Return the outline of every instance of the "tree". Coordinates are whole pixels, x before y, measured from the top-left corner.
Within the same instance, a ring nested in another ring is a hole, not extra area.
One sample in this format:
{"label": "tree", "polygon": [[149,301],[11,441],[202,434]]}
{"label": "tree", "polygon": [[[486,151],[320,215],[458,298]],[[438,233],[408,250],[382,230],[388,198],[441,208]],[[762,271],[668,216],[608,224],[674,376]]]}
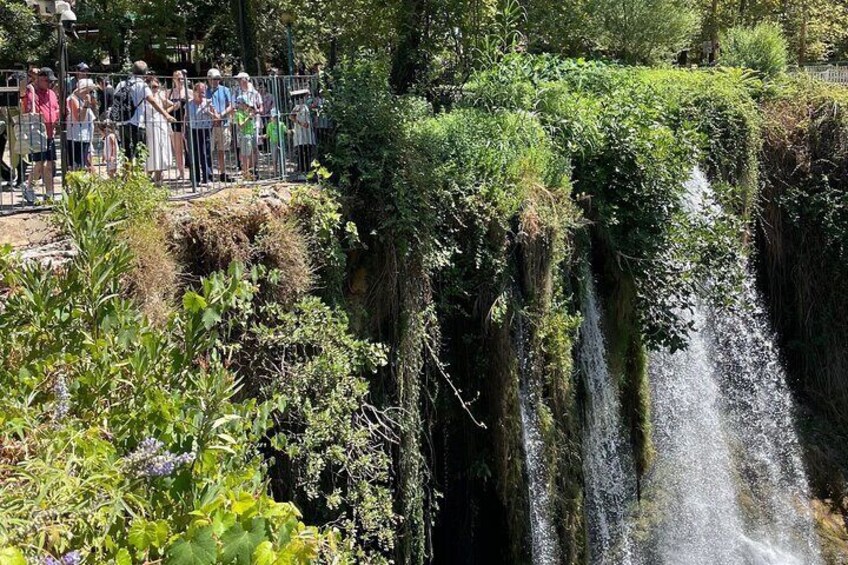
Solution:
{"label": "tree", "polygon": [[652,63],[666,59],[687,46],[698,27],[700,17],[691,0],[590,0],[589,10],[594,26],[594,35],[603,51],[628,63]]}

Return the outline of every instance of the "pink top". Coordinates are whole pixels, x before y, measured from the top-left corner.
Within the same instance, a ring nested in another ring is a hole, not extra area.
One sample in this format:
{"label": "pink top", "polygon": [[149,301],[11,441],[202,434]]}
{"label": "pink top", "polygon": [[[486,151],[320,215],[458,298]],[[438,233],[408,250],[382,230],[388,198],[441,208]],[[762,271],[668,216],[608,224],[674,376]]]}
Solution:
{"label": "pink top", "polygon": [[45,125],[46,133],[49,138],[53,137],[55,127],[59,120],[60,116],[58,98],[55,92],[51,89],[33,91],[28,89],[23,101],[23,109],[24,113],[32,113],[33,94],[34,94],[35,112],[41,115]]}

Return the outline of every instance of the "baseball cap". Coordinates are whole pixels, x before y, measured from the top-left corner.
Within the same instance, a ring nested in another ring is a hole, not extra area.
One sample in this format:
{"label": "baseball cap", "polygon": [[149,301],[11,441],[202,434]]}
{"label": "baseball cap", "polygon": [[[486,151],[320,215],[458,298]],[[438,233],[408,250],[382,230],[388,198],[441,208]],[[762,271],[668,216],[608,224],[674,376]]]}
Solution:
{"label": "baseball cap", "polygon": [[220,71],[216,68],[211,68],[207,73],[207,77],[210,78],[221,78],[221,75]]}
{"label": "baseball cap", "polygon": [[91,68],[84,62],[80,62],[75,67],[77,71],[84,72],[88,72]]}
{"label": "baseball cap", "polygon": [[38,72],[38,76],[46,76],[51,82],[57,80],[55,75],[53,71],[50,67],[42,67]]}
{"label": "baseball cap", "polygon": [[250,78],[250,76],[245,72],[241,72],[237,74],[235,78],[240,79],[245,79],[249,80]]}

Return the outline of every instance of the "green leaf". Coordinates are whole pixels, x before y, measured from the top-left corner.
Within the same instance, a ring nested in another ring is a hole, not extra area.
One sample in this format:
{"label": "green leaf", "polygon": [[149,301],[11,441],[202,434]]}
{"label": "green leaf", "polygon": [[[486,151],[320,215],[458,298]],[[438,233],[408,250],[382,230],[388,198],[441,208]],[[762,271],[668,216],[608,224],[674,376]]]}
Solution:
{"label": "green leaf", "polygon": [[238,515],[244,514],[256,504],[256,501],[250,493],[243,492],[238,494],[236,499],[233,500],[232,511]]}
{"label": "green leaf", "polygon": [[203,297],[192,291],[188,291],[183,298],[183,306],[185,310],[191,313],[196,313],[207,307],[207,302]]}
{"label": "green leaf", "polygon": [[115,560],[116,565],[132,565],[132,560],[131,556],[129,552],[126,548],[121,548],[116,555]]}
{"label": "green leaf", "polygon": [[27,565],[26,559],[20,549],[10,547],[0,549],[0,562],[4,565]]}
{"label": "green leaf", "polygon": [[164,520],[159,520],[155,522],[149,521],[142,519],[136,519],[133,522],[128,533],[128,539],[130,544],[138,550],[142,552],[147,550],[152,547],[157,548],[161,548],[167,542],[170,532],[168,523]]}
{"label": "green leaf", "polygon": [[251,565],[251,560],[255,550],[260,543],[265,540],[266,529],[265,524],[265,520],[261,518],[254,518],[251,522],[250,529],[246,531],[241,524],[237,523],[224,533],[221,539],[223,545],[221,562],[228,565],[234,563],[237,565]]}
{"label": "green leaf", "polygon": [[216,563],[217,551],[217,546],[212,534],[212,528],[208,526],[198,530],[192,534],[188,534],[184,537],[179,538],[169,549],[168,554],[167,565],[212,565]]}
{"label": "green leaf", "polygon": [[206,308],[203,313],[202,320],[204,327],[208,330],[215,326],[221,319],[220,315],[215,309],[211,308]]}
{"label": "green leaf", "polygon": [[273,549],[273,545],[270,541],[266,540],[260,543],[256,548],[253,554],[253,558],[252,565],[272,565],[277,556],[276,552]]}

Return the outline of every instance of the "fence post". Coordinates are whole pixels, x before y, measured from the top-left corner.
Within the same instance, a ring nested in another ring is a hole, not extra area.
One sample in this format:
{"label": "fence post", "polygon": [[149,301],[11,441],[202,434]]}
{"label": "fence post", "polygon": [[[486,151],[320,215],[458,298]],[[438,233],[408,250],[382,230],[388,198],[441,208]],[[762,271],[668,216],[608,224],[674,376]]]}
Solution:
{"label": "fence post", "polygon": [[183,82],[186,95],[185,111],[183,112],[185,122],[183,128],[185,134],[188,141],[188,151],[190,159],[189,168],[190,181],[192,186],[192,193],[197,193],[197,181],[195,173],[196,159],[194,148],[193,130],[191,126],[191,122],[189,110],[189,104],[193,99],[192,94],[188,88],[188,73],[183,70]]}

